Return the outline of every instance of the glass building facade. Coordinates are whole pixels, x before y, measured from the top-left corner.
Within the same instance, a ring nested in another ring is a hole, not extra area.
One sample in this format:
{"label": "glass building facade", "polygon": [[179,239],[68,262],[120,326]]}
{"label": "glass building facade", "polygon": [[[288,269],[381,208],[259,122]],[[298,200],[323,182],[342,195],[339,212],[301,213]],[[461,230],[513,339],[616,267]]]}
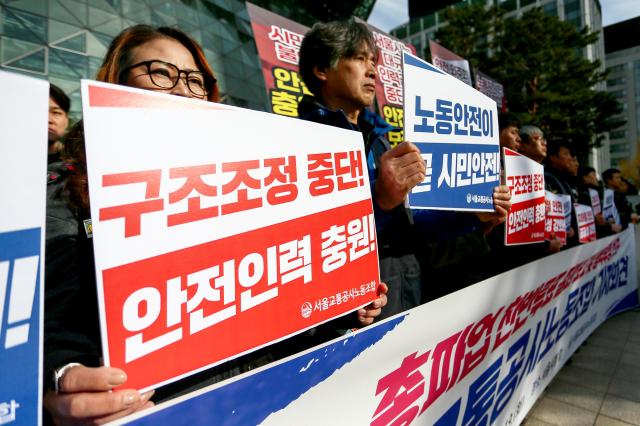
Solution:
{"label": "glass building facade", "polygon": [[77,118],[81,112],[80,79],[94,77],[113,37],[128,26],[141,23],[157,26],[175,26],[188,33],[203,46],[206,57],[216,72],[224,103],[265,111],[267,104],[264,83],[249,20],[244,2],[233,0],[7,0],[0,0],[0,68],[47,79],[62,88],[72,99],[72,117]]}
{"label": "glass building facade", "polygon": [[631,160],[638,159],[640,144],[640,46],[626,49],[607,54],[607,62],[609,74],[607,82],[607,90],[622,104],[622,111],[619,118],[625,119],[625,124],[621,127],[610,133],[610,147],[612,167],[620,167],[623,160]]}
{"label": "glass building facade", "polygon": [[159,26],[176,26],[189,34],[203,46],[206,57],[216,73],[223,98],[229,104],[264,110],[267,104],[264,86],[250,24],[244,2],[232,0],[196,0],[188,1],[144,0],[0,0],[0,67],[14,71],[44,78],[59,86],[72,98],[72,116],[77,117],[81,109],[80,96],[80,79],[94,77],[113,37],[128,26],[141,23]]}
{"label": "glass building facade", "polygon": [[[409,42],[415,46],[418,52],[423,53],[428,47],[429,39],[435,39],[435,34],[440,27],[447,24],[443,17],[444,8],[448,7],[461,8],[470,4],[495,5],[499,5],[506,10],[506,18],[517,16],[533,8],[540,8],[547,14],[558,16],[561,20],[571,22],[579,28],[589,26],[591,30],[598,31],[602,30],[600,5],[598,0],[454,0],[448,2],[448,6],[419,17],[415,17],[408,22],[390,31],[392,35]],[[604,47],[601,40],[595,47],[586,53],[589,59],[597,59],[604,60]]]}
{"label": "glass building facade", "polygon": [[[189,34],[201,45],[216,74],[224,103],[259,110],[267,110],[268,102],[252,31],[244,0],[0,0],[0,68],[47,79],[62,88],[72,99],[72,118],[79,118],[81,109],[80,94],[80,78],[94,78],[111,41],[123,29],[135,24],[177,27]],[[314,21],[344,18],[354,14],[366,20],[374,4],[374,0],[365,0],[336,4],[331,7],[314,0],[255,0],[253,3],[310,26]]]}

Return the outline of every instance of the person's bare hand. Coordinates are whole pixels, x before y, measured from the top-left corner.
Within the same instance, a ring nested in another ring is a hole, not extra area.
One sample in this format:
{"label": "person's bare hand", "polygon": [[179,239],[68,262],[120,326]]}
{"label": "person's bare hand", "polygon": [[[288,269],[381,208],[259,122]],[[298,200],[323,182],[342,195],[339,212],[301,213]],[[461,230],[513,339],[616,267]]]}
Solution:
{"label": "person's bare hand", "polygon": [[614,224],[610,224],[611,231],[614,233],[618,233],[622,230],[622,226],[619,224],[612,223]]}
{"label": "person's bare hand", "polygon": [[368,305],[362,308],[357,311],[358,319],[361,325],[364,326],[371,324],[375,319],[381,313],[382,309],[387,303],[387,297],[388,287],[385,283],[381,282],[379,290],[379,297]]}
{"label": "person's bare hand", "polygon": [[94,425],[103,424],[146,408],[153,406],[153,402],[149,401],[154,392],[152,391],[141,394],[136,390],[130,389],[114,391],[111,389],[123,385],[126,381],[126,374],[120,369],[109,367],[90,368],[81,365],[68,369],[59,381],[60,389],[59,394],[49,389],[44,397],[44,405],[56,425]]}
{"label": "person's bare hand", "polygon": [[489,233],[495,226],[506,221],[509,212],[511,208],[511,196],[509,187],[506,185],[501,185],[494,188],[493,194],[494,212],[484,212],[476,213],[477,218],[485,225],[485,233]]}
{"label": "person's bare hand", "polygon": [[596,225],[602,226],[607,224],[607,222],[602,213],[598,213],[595,217],[594,216]]}
{"label": "person's bare hand", "polygon": [[547,249],[547,253],[551,254],[556,253],[560,251],[563,245],[561,241],[552,232],[549,242],[549,246]]}
{"label": "person's bare hand", "polygon": [[377,205],[384,211],[389,211],[402,203],[411,189],[424,180],[426,170],[426,166],[418,148],[412,142],[403,142],[381,155],[379,167],[375,187],[375,197]]}
{"label": "person's bare hand", "polygon": [[575,229],[574,231],[573,227],[570,227],[567,233],[567,237],[569,238],[573,238],[575,235]]}

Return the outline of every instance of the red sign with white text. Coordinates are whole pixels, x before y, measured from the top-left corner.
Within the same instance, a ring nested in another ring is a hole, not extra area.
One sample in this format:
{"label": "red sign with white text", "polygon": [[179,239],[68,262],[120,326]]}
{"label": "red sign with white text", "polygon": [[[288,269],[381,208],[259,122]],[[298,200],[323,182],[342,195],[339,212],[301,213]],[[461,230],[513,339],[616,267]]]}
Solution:
{"label": "red sign with white text", "polygon": [[376,66],[376,99],[380,114],[387,122],[400,130],[387,132],[387,137],[392,147],[403,141],[404,137],[402,128],[403,124],[403,107],[404,103],[402,61],[402,52],[406,51],[416,55],[416,49],[412,44],[404,42],[390,35],[363,21],[359,20],[369,28],[373,35],[378,51],[378,58]]}
{"label": "red sign with white text", "polygon": [[507,218],[505,229],[505,245],[515,245],[542,242],[545,238],[545,197],[544,170],[542,165],[508,148],[503,148],[506,182],[511,191],[512,199],[512,206]]}
{"label": "red sign with white text", "polygon": [[261,65],[272,112],[276,114],[292,117],[298,117],[297,107],[300,100],[304,94],[312,94],[305,85],[298,71],[299,53],[300,46],[308,27],[305,26],[247,2],[246,4]]}
{"label": "red sign with white text", "polygon": [[[374,221],[361,136],[354,132],[253,111],[104,84],[83,81],[84,114],[96,264],[100,299],[102,337],[105,363],[125,369],[128,377],[127,386],[145,390],[167,383],[248,352],[364,306],[377,297],[379,281]],[[217,142],[233,135],[236,145]],[[222,122],[230,135],[222,135],[221,126],[211,126]],[[284,126],[292,132],[277,133]],[[326,140],[336,141],[329,148]],[[265,139],[279,142],[264,144]]]}

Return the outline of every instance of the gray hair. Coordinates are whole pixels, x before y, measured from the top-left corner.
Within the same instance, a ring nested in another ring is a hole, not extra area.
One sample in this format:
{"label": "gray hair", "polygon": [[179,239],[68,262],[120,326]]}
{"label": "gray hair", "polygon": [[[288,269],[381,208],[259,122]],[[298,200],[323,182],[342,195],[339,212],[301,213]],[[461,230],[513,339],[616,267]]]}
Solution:
{"label": "gray hair", "polygon": [[526,126],[522,126],[519,130],[520,137],[522,142],[524,143],[528,143],[532,137],[536,134],[538,134],[542,136],[544,136],[544,134],[542,130],[538,127],[533,125],[524,125]]}
{"label": "gray hair", "polygon": [[366,25],[352,19],[325,23],[316,23],[308,32],[302,42],[299,54],[299,68],[302,78],[309,89],[314,95],[319,95],[321,81],[317,79],[314,73],[314,68],[323,69],[336,68],[340,58],[350,58],[359,53],[364,43],[371,53],[377,58],[377,49],[373,35]]}

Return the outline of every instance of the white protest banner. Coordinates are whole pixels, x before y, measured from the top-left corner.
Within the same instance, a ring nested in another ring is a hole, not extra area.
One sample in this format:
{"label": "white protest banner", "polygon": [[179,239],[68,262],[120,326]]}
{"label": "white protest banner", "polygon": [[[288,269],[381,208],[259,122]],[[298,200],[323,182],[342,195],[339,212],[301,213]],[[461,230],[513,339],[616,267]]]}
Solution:
{"label": "white protest banner", "polygon": [[476,424],[517,425],[521,423],[541,393],[582,342],[605,320],[622,311],[638,306],[638,294],[634,231],[628,231],[552,255],[474,285],[273,365],[161,405],[124,421],[134,425],[187,424],[194,426],[216,424],[311,425],[434,425],[439,426]]}
{"label": "white protest banner", "polygon": [[594,216],[599,214],[602,213],[602,208],[599,195],[597,190],[590,188],[588,189]]}
{"label": "white protest banner", "polygon": [[545,240],[545,194],[544,167],[540,164],[527,157],[507,148],[503,148],[506,182],[510,189],[512,206],[508,214],[505,229],[505,236],[504,241],[505,245],[517,245],[541,242]]}
{"label": "white protest banner", "polygon": [[47,123],[49,88],[48,82],[0,70],[0,158],[4,159],[0,174],[0,302],[0,424],[10,423],[30,425],[41,424],[42,360],[43,265],[46,194],[47,146]]}
{"label": "white protest banner", "polygon": [[567,240],[567,229],[564,208],[566,198],[568,198],[570,206],[571,198],[569,195],[558,194],[558,195],[546,190],[545,197],[546,210],[545,229],[545,239],[550,240],[552,234],[566,246]]}
{"label": "white protest banner", "polygon": [[613,190],[609,189],[604,189],[603,196],[604,200],[603,203],[602,212],[604,217],[607,222],[616,224],[621,225],[619,214],[615,205],[615,194]]}
{"label": "white protest banner", "polygon": [[585,243],[597,240],[596,239],[596,230],[593,212],[591,207],[586,205],[575,203],[574,207],[576,214],[578,231],[579,243]]}
{"label": "white protest banner", "polygon": [[450,76],[413,55],[403,52],[403,70],[405,89],[404,119],[405,139],[418,145],[426,164],[426,176],[422,183],[416,186],[409,195],[409,202],[412,208],[485,211],[493,211],[493,188],[499,184],[500,170],[497,111],[495,102],[471,87]]}
{"label": "white protest banner", "polygon": [[143,390],[166,383],[245,353],[361,307],[376,298],[379,283],[375,229],[362,139],[359,133],[266,113],[102,83],[83,81],[83,106],[104,363],[125,369],[128,386]]}
{"label": "white protest banner", "polygon": [[443,71],[468,85],[472,85],[470,67],[468,61],[447,49],[430,39],[429,44],[433,65]]}

